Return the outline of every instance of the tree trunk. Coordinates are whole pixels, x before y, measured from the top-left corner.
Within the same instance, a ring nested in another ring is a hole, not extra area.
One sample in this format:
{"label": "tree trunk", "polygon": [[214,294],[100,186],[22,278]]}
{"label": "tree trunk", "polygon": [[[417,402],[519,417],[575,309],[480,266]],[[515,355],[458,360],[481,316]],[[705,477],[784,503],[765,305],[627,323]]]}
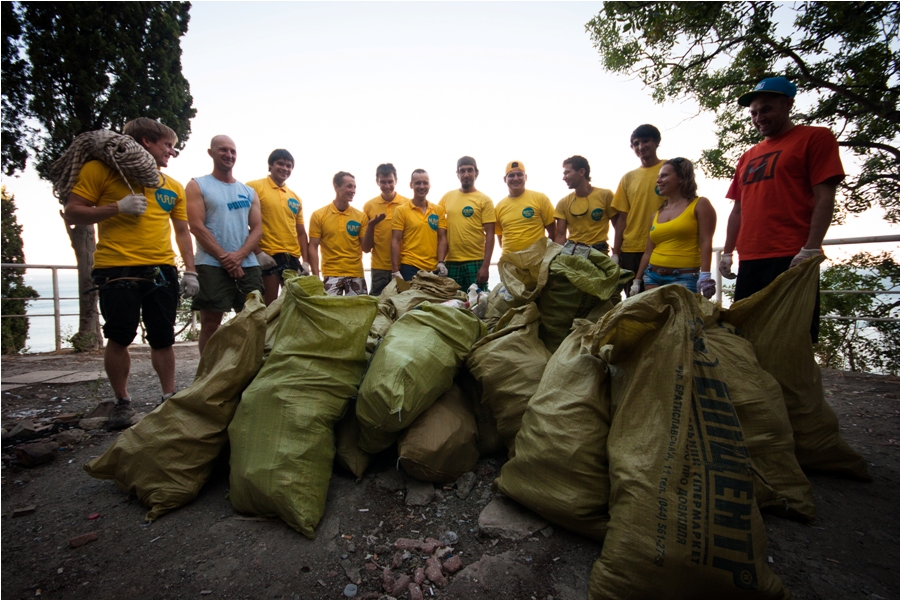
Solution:
{"label": "tree trunk", "polygon": [[98,291],[84,293],[94,286],[90,276],[93,266],[93,255],[96,248],[95,229],[93,225],[66,225],[67,232],[76,257],[78,267],[79,309],[79,330],[72,339],[73,346],[77,351],[103,348],[103,342],[99,319]]}

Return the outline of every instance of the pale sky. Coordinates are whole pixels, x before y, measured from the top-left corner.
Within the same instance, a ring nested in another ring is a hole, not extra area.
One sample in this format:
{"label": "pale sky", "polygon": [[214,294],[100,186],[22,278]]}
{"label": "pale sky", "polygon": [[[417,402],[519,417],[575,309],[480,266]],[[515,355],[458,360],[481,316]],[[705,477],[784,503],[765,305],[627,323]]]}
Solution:
{"label": "pale sky", "polygon": [[[287,148],[296,158],[295,170],[288,184],[302,199],[305,217],[334,198],[331,176],[342,169],[357,176],[356,208],[379,194],[374,171],[381,162],[392,162],[399,171],[398,191],[408,197],[410,171],[423,167],[431,175],[433,203],[458,185],[454,168],[461,155],[475,156],[481,173],[475,185],[497,202],[507,194],[502,169],[510,160],[522,160],[528,173],[528,188],[547,194],[554,203],[569,192],[561,178],[563,158],[580,153],[590,161],[594,186],[615,189],[622,174],[640,165],[629,147],[630,132],[641,123],[653,123],[662,131],[661,159],[680,155],[695,161],[703,148],[715,147],[713,120],[689,102],[654,103],[640,82],[604,72],[583,25],[602,9],[599,2],[400,3],[194,2],[189,30],[182,40],[184,74],[190,82],[196,113],[189,142],[179,157],[171,160],[166,173],[183,183],[212,170],[206,150],[212,135],[227,134],[235,140],[239,154],[234,173],[242,182],[266,176],[268,155],[274,148]],[[2,178],[16,198],[28,264],[76,264],[51,189],[30,168],[19,178]],[[874,209],[829,231],[828,238],[896,234],[900,228],[889,226]],[[714,245],[722,245],[731,202],[723,198],[729,183],[699,176],[699,193],[711,199],[719,217]],[[853,159],[843,153],[845,168],[854,169]],[[849,253],[873,247],[849,247]]]}

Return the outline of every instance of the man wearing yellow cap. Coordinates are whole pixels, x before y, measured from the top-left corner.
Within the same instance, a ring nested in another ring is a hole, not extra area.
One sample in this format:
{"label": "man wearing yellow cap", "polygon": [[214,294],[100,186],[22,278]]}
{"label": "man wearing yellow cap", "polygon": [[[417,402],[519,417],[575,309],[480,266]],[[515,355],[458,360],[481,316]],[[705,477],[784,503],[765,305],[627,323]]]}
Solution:
{"label": "man wearing yellow cap", "polygon": [[444,260],[447,253],[446,216],[443,208],[426,200],[430,188],[430,179],[426,171],[417,168],[412,174],[410,185],[413,191],[413,197],[409,202],[396,208],[392,218],[392,235],[391,258],[393,275],[409,282],[420,270],[437,272],[439,276],[446,277],[448,273]]}
{"label": "man wearing yellow cap", "polygon": [[[350,206],[356,192],[355,176],[341,170],[332,178],[336,197],[331,203],[314,212],[310,220],[309,245],[311,269],[316,276],[322,274],[326,293],[333,296],[342,295],[352,296],[368,294],[362,262],[362,252],[371,252],[374,238],[374,227],[369,227],[369,220],[365,213]],[[319,246],[322,250],[321,268],[319,262]]]}
{"label": "man wearing yellow cap", "polygon": [[469,156],[462,156],[457,163],[457,176],[461,184],[459,189],[446,193],[438,204],[446,210],[447,220],[448,253],[446,263],[450,277],[458,283],[461,289],[466,290],[474,283],[482,290],[488,290],[489,267],[494,247],[495,213],[493,201],[486,195],[475,188],[475,182],[479,173],[475,159]]}
{"label": "man wearing yellow cap", "polygon": [[524,165],[521,161],[511,161],[506,167],[504,179],[510,193],[496,205],[496,221],[495,231],[504,253],[523,250],[544,236],[544,230],[551,240],[555,239],[554,209],[548,197],[544,194],[525,189],[527,178]]}
{"label": "man wearing yellow cap", "polygon": [[618,213],[611,206],[613,199],[613,192],[607,189],[597,188],[591,185],[590,168],[588,161],[583,156],[575,155],[563,161],[563,179],[573,192],[559,201],[554,214],[556,221],[556,242],[562,246],[568,240],[591,246],[600,252],[608,253],[609,245],[607,240],[610,222],[615,222],[610,218]]}
{"label": "man wearing yellow cap", "polygon": [[371,279],[370,294],[377,296],[390,283],[392,270],[391,260],[392,220],[394,210],[398,207],[409,202],[409,198],[400,195],[395,189],[398,180],[396,168],[390,163],[383,163],[376,168],[376,182],[382,193],[364,204],[363,209],[370,221],[370,226],[375,227],[374,242],[371,259]]}

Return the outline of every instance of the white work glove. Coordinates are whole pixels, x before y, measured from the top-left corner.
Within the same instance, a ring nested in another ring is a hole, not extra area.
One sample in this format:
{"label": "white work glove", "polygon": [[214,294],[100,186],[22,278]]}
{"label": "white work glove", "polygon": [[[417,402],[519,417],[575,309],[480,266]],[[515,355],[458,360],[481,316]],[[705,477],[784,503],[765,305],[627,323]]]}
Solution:
{"label": "white work glove", "polygon": [[634,279],[631,289],[630,294],[632,296],[638,295],[641,291],[641,287],[643,283],[643,279]]}
{"label": "white work glove", "polygon": [[444,262],[439,262],[437,266],[437,274],[441,277],[447,277],[448,275],[448,270]]}
{"label": "white work glove", "polygon": [[718,265],[718,271],[725,279],[735,279],[736,275],[732,272],[733,260],[733,253],[728,253],[726,254],[722,254]]}
{"label": "white work glove", "polygon": [[255,253],[255,255],[260,266],[264,271],[268,270],[277,266],[277,263],[273,257],[264,252],[260,251],[261,252]]}
{"label": "white work glove", "polygon": [[397,272],[392,272],[392,278],[403,280],[403,278],[400,271],[395,271]]}
{"label": "white work glove", "polygon": [[619,254],[617,254],[613,253],[610,258],[611,258],[612,262],[619,266],[620,263],[620,259]]}
{"label": "white work glove", "polygon": [[701,271],[699,275],[698,284],[699,291],[705,298],[710,299],[716,292],[716,283],[711,277],[711,273]]}
{"label": "white work glove", "polygon": [[184,297],[191,298],[195,297],[199,293],[200,287],[197,273],[195,272],[186,271],[183,275],[180,284],[180,292]]}
{"label": "white work glove", "polygon": [[116,204],[119,214],[138,216],[142,215],[145,211],[147,207],[147,201],[145,196],[136,194],[130,194],[115,203]]}
{"label": "white work glove", "polygon": [[792,260],[789,267],[794,267],[798,265],[805,260],[810,257],[820,255],[823,251],[820,249],[812,249],[802,248],[798,253]]}
{"label": "white work glove", "polygon": [[311,265],[307,262],[303,262],[302,261],[301,266],[303,273],[301,274],[306,275],[312,275]]}

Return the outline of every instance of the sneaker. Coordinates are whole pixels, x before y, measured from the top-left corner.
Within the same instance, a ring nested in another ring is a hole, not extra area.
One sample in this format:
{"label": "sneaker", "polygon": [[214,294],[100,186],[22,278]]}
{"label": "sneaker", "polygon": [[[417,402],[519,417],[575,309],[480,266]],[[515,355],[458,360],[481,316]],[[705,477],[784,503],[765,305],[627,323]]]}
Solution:
{"label": "sneaker", "polygon": [[126,428],[130,426],[135,413],[131,405],[130,397],[122,399],[118,399],[115,406],[108,419],[106,426],[107,429],[114,430]]}

